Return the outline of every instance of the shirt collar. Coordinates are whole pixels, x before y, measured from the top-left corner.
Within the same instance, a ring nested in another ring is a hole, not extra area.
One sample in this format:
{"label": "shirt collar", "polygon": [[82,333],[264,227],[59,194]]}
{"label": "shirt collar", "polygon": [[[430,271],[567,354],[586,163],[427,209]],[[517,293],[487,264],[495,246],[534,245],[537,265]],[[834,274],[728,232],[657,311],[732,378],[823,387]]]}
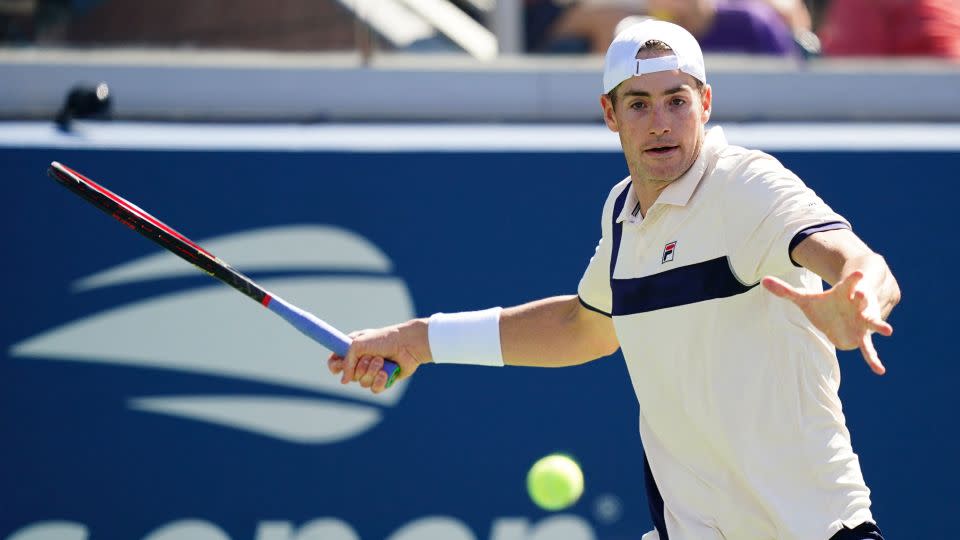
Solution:
{"label": "shirt collar", "polygon": [[[717,126],[706,131],[701,149],[697,158],[692,166],[680,177],[669,184],[660,194],[655,204],[669,204],[677,206],[686,206],[703,177],[712,158],[728,144],[721,127]],[[619,216],[616,222],[621,222],[629,218],[637,209],[638,200],[631,184],[627,198]]]}

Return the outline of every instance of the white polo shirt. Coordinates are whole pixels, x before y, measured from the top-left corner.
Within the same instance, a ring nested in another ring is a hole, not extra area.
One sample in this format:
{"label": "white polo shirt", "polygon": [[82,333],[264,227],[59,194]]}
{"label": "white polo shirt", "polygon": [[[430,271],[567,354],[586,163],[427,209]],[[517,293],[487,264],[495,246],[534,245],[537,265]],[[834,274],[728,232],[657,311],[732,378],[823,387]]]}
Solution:
{"label": "white polo shirt", "polygon": [[794,305],[756,286],[764,275],[775,275],[798,287],[820,291],[823,285],[817,275],[792,263],[789,253],[798,242],[816,231],[850,227],[848,223],[770,155],[728,145],[720,127],[708,130],[701,153],[688,172],[668,186],[643,218],[629,177],[615,186],[604,205],[601,240],[577,290],[583,305],[612,317],[640,407],[640,431],[653,479],[648,477],[648,494],[659,531],[644,538],[663,538],[664,527],[671,540],[737,539],[826,540],[843,527],[871,521],[869,494],[852,448],[838,396],[840,373],[834,348]]}

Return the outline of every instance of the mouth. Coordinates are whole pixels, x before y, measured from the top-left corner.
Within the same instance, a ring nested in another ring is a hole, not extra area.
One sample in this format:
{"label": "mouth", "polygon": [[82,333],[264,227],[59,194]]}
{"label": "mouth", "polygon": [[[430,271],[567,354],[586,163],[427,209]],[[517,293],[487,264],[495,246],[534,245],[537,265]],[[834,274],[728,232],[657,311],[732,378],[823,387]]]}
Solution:
{"label": "mouth", "polygon": [[679,149],[679,145],[664,145],[660,146],[657,146],[645,149],[643,152],[645,154],[657,157],[662,157],[671,155]]}

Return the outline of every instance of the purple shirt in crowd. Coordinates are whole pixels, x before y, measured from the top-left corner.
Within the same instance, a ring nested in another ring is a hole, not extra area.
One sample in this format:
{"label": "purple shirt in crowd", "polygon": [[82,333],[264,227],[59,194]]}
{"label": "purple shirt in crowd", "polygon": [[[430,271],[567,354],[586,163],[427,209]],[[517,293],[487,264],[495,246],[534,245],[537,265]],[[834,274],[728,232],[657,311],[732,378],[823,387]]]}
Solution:
{"label": "purple shirt in crowd", "polygon": [[717,52],[795,56],[799,55],[800,51],[794,40],[790,29],[777,12],[770,5],[758,0],[718,0],[715,18],[711,27],[705,34],[696,36],[704,52]]}

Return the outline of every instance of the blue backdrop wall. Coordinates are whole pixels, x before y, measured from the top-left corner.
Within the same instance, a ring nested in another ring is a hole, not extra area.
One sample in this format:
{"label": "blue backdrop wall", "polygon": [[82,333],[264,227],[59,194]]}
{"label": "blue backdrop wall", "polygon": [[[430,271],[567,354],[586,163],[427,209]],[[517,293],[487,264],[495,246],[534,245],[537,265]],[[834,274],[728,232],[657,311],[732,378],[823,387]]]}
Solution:
{"label": "blue backdrop wall", "polygon": [[[264,355],[222,348],[224,340],[261,345],[258,307],[198,273],[178,274],[155,246],[108,219],[44,177],[46,164],[57,159],[101,181],[197,240],[225,246],[221,256],[321,315],[353,329],[406,316],[519,303],[548,295],[572,293],[599,236],[599,211],[609,187],[626,174],[622,157],[615,151],[561,152],[420,151],[416,152],[78,149],[0,147],[8,199],[2,219],[6,242],[2,272],[6,310],[0,334],[0,538],[330,538],[455,539],[636,538],[651,528],[643,488],[637,407],[620,354],[580,367],[558,370],[425,367],[392,399],[380,401],[342,392],[323,368],[326,354],[293,331],[278,326]],[[957,189],[949,175],[960,168],[960,152],[915,150],[910,152],[782,151],[774,153],[852,222],[863,239],[886,256],[903,289],[903,301],[891,318],[896,334],[877,343],[889,374],[876,378],[855,353],[841,353],[844,409],[873,497],[875,514],[888,538],[940,538],[942,521],[924,516],[951,516],[960,506],[955,486],[960,477],[956,381],[960,376],[955,347],[957,288],[953,273],[960,260],[952,242]],[[529,502],[523,482],[532,461],[554,450],[579,458],[586,475],[586,493],[577,505],[560,515],[548,515]],[[139,265],[139,278],[117,278],[118,272]],[[332,260],[296,262],[299,251]],[[340,265],[338,255],[373,252]],[[281,430],[286,415],[305,421]]]}

